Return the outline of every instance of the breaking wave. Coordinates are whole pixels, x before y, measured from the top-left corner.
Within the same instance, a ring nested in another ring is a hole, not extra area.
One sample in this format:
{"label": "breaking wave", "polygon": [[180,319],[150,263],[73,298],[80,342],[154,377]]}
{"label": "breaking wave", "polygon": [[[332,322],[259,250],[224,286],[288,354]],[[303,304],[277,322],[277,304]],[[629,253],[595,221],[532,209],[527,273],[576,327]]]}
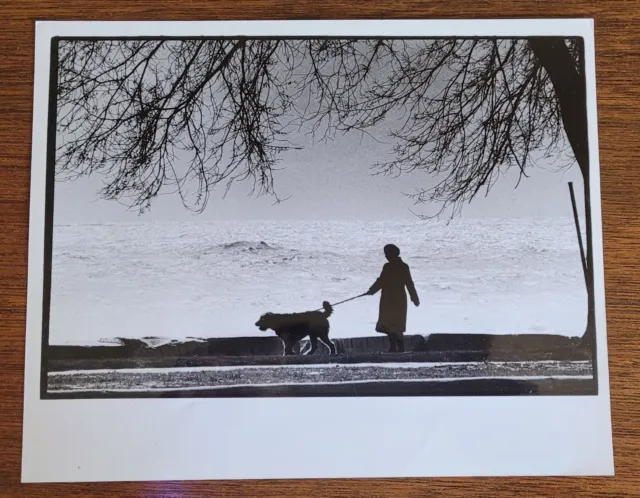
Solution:
{"label": "breaking wave", "polygon": [[233,241],[235,242],[225,243],[216,246],[224,250],[237,250],[253,252],[254,251],[274,249],[275,247],[270,245],[263,241],[258,242],[240,241]]}

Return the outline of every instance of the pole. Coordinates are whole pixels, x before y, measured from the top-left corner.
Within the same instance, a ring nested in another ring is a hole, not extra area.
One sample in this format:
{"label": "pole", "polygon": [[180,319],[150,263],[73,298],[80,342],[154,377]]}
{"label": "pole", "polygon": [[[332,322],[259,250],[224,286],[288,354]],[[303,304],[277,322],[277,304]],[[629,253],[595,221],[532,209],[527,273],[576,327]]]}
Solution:
{"label": "pole", "polygon": [[568,182],[568,183],[572,205],[575,224],[579,245],[585,283],[588,287],[588,267],[585,255],[583,244],[581,231],[580,227],[578,214],[574,191],[572,182]]}

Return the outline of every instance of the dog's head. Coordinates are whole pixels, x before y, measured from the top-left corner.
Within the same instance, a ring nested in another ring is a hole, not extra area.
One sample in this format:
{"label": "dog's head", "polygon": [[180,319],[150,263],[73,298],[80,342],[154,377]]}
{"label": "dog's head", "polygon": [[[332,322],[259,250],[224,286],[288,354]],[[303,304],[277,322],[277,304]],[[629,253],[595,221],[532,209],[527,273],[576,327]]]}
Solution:
{"label": "dog's head", "polygon": [[266,313],[260,317],[260,318],[255,324],[261,331],[265,331],[271,328],[274,328],[275,324],[275,315],[272,313]]}

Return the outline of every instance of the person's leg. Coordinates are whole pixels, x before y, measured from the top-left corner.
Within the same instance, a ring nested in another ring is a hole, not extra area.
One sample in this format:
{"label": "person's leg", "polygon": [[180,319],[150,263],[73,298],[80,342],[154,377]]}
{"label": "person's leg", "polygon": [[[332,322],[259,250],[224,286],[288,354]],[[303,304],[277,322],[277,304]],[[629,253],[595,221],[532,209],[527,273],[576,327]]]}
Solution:
{"label": "person's leg", "polygon": [[405,352],[404,336],[399,336],[397,340],[397,348],[398,352]]}
{"label": "person's leg", "polygon": [[390,348],[389,351],[390,353],[397,352],[397,339],[395,335],[394,334],[390,334],[388,335],[389,339]]}

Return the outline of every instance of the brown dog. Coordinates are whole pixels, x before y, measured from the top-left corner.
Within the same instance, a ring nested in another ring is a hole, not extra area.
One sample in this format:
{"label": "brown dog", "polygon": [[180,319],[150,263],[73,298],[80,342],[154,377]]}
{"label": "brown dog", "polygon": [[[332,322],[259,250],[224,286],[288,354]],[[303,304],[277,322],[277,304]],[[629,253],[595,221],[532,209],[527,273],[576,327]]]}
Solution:
{"label": "brown dog", "polygon": [[261,316],[255,325],[262,331],[270,329],[274,331],[284,343],[285,351],[285,355],[291,355],[295,354],[293,348],[299,341],[308,336],[310,341],[310,349],[304,354],[314,354],[317,349],[317,340],[320,339],[330,350],[330,354],[335,355],[336,351],[335,346],[328,336],[330,328],[328,318],[333,313],[333,307],[325,300],[322,311],[312,311],[300,313],[279,314],[273,313],[267,313]]}

